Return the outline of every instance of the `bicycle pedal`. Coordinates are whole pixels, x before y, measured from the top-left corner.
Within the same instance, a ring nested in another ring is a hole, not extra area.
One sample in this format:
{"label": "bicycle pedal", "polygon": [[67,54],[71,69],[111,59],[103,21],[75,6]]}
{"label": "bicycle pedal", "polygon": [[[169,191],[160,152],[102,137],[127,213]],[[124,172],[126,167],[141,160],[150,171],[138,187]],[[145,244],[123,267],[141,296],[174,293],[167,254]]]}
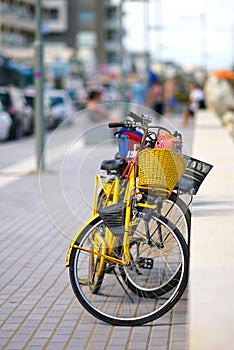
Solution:
{"label": "bicycle pedal", "polygon": [[134,226],[138,225],[138,222],[133,220],[134,221],[130,221],[129,224],[129,226],[133,227]]}
{"label": "bicycle pedal", "polygon": [[146,258],[140,257],[137,262],[138,267],[144,269],[151,269],[153,268],[154,260],[151,258]]}

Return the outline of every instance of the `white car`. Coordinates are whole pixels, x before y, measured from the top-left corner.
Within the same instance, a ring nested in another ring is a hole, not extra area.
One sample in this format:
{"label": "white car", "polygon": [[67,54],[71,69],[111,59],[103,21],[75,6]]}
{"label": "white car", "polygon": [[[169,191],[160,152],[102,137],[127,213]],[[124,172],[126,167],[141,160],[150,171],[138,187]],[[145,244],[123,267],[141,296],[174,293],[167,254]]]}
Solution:
{"label": "white car", "polygon": [[11,128],[13,121],[12,123],[12,119],[9,113],[5,111],[4,110],[1,101],[0,102],[0,141],[4,141],[8,139],[9,139],[10,135]]}
{"label": "white car", "polygon": [[66,90],[54,89],[47,89],[45,93],[45,100],[49,100],[50,117],[53,121],[54,122],[54,126],[56,126],[65,121],[69,122],[69,119],[76,111],[71,98]]}
{"label": "white car", "polygon": [[[46,127],[48,129],[54,128],[64,121],[68,120],[71,115],[77,111],[74,106],[71,98],[69,94],[66,90],[54,89],[45,89],[44,94],[44,98],[43,102],[44,108],[44,115]],[[34,86],[29,86],[31,87],[26,88],[24,92],[24,97],[26,100],[28,105],[34,108],[35,98],[36,91]]]}
{"label": "white car", "polygon": [[12,120],[12,124],[9,139],[19,139],[25,135],[31,135],[33,132],[33,111],[31,107],[26,105],[22,90],[16,87],[0,86],[0,99],[3,106],[4,110],[8,112]]}
{"label": "white car", "polygon": [[[24,91],[24,97],[26,101],[26,104],[32,108],[33,108],[34,114],[34,118],[35,116],[35,99],[36,91],[34,86],[28,86]],[[50,115],[50,111],[48,97],[47,99],[44,95],[43,106],[44,104],[44,111],[45,125],[46,129],[50,129],[50,128],[54,127],[54,121],[53,121],[51,116]]]}

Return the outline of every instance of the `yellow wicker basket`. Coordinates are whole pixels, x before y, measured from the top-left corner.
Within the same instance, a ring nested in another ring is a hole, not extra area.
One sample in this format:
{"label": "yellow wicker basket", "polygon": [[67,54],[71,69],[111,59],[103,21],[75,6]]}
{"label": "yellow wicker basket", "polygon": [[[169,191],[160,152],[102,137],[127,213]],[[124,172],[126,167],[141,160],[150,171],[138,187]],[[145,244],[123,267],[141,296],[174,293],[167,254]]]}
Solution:
{"label": "yellow wicker basket", "polygon": [[156,191],[160,195],[165,196],[169,196],[176,185],[178,181],[183,174],[185,170],[186,166],[185,162],[182,156],[176,152],[171,150],[165,149],[144,149],[139,153],[138,158],[138,188],[148,190],[152,190]]}

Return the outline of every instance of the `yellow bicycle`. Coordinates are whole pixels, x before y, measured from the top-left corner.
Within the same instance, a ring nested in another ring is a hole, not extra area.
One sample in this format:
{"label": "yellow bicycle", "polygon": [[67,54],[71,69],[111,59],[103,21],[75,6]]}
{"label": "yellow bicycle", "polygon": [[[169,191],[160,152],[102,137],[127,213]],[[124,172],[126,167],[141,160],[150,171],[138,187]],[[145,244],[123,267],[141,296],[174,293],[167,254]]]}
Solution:
{"label": "yellow bicycle", "polygon": [[[115,325],[128,326],[140,325],[154,320],[162,316],[175,305],[182,295],[186,287],[188,279],[188,247],[184,238],[177,226],[157,211],[157,204],[168,198],[185,171],[186,165],[183,157],[173,150],[148,148],[145,129],[142,143],[138,148],[132,158],[128,159],[127,164],[122,164],[124,169],[124,177],[102,185],[105,203],[95,202],[93,215],[77,233],[71,243],[67,256],[67,265],[69,269],[71,285],[77,298],[89,313],[105,322]],[[147,124],[147,118],[143,122]]]}
{"label": "yellow bicycle", "polygon": [[[191,218],[191,212],[189,208],[192,198],[191,189],[194,191],[192,178],[190,173],[190,189],[188,185],[183,187],[183,191],[181,191],[182,188],[174,188],[173,192],[171,192],[170,196],[160,196],[154,192],[144,191],[141,201],[145,201],[152,204],[156,204],[156,208],[157,212],[166,217],[177,226],[183,235],[189,247],[190,244]],[[96,176],[94,195],[93,215],[97,214],[97,211],[104,207],[118,202],[123,200],[123,195],[126,188],[126,178],[123,176],[125,169],[128,165],[124,156],[120,151],[114,159],[104,160],[101,165],[100,172]],[[134,121],[132,124],[128,119],[127,123],[111,123],[111,127],[121,126],[125,126],[125,131],[127,130],[130,134],[136,130],[143,128],[145,136],[141,137],[141,141],[146,140],[150,133],[152,139],[152,128],[160,130],[163,129],[170,134],[169,130],[165,129],[160,126],[154,126],[149,129],[148,125],[144,120],[144,116],[140,117],[131,111],[130,114]],[[186,203],[179,195],[186,193]],[[154,174],[154,168],[155,163],[151,161],[151,170]],[[125,142],[126,134],[123,137],[118,140]],[[157,137],[154,131],[153,144]],[[141,123],[134,124],[135,119]],[[185,159],[191,160],[191,156]]]}

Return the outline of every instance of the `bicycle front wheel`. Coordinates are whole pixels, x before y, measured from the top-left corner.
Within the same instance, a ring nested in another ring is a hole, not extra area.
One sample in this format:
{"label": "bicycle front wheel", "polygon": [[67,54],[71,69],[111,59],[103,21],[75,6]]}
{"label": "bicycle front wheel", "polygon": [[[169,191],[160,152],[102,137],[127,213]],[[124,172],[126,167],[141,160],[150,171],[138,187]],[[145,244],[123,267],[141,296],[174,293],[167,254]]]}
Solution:
{"label": "bicycle front wheel", "polygon": [[[92,282],[90,275],[90,257],[96,234],[103,235],[105,228],[103,220],[99,217],[92,221],[80,234],[75,245],[72,249],[69,268],[71,284],[75,294],[79,301],[87,311],[95,317],[107,323],[119,326],[135,326],[153,321],[163,315],[171,309],[181,297],[186,287],[188,278],[188,251],[186,243],[182,235],[176,227],[166,219],[160,216],[154,215],[154,221],[163,234],[160,238],[155,236],[150,238],[143,230],[139,236],[135,229],[131,239],[130,250],[132,257],[132,262],[126,266],[121,261],[123,254],[123,250],[121,244],[121,236],[112,256],[120,261],[110,263],[107,258],[108,272],[104,276],[99,290],[97,294],[93,294],[90,285]],[[169,291],[165,290],[162,294],[156,292],[160,287],[162,288],[172,277],[174,281],[176,272],[179,277]],[[148,288],[151,294],[155,292],[154,296],[147,297]],[[141,247],[139,247],[137,242],[140,242]],[[140,278],[135,280],[136,276]]]}
{"label": "bicycle front wheel", "polygon": [[170,197],[163,201],[162,202],[162,207],[160,213],[160,214],[164,216],[168,219],[179,229],[183,236],[187,244],[190,245],[190,241],[191,221],[191,212],[187,204],[174,192],[172,192],[170,196]]}

